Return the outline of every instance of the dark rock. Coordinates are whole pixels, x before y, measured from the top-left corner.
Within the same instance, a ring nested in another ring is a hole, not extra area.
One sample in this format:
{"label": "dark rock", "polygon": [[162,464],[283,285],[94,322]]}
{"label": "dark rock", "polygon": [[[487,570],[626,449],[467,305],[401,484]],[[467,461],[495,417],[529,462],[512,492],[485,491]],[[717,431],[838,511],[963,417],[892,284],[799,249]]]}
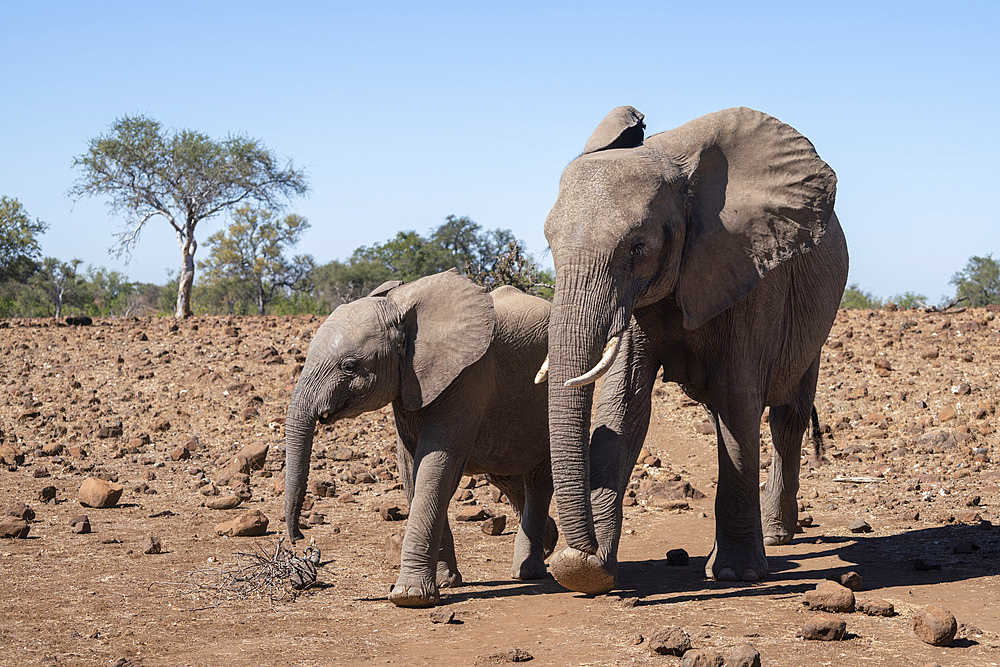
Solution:
{"label": "dark rock", "polygon": [[966,540],[965,540],[954,543],[951,547],[951,552],[954,554],[972,554],[979,549],[978,545]]}
{"label": "dark rock", "polygon": [[455,617],[455,612],[444,608],[439,608],[430,612],[430,619],[432,623],[439,624],[447,624],[452,622]]}
{"label": "dark rock", "polygon": [[689,554],[683,549],[678,548],[670,550],[666,553],[666,564],[670,566],[685,566],[689,564]]}
{"label": "dark rock", "polygon": [[930,605],[914,613],[912,621],[913,632],[923,641],[934,646],[950,646],[957,632],[957,622],[953,614],[940,606]]}
{"label": "dark rock", "polygon": [[13,516],[4,516],[0,518],[0,538],[9,538],[22,539],[27,537],[30,531],[30,527],[25,521]]}
{"label": "dark rock", "polygon": [[921,558],[913,559],[913,569],[917,571],[940,571],[942,568],[941,564],[929,562]]}
{"label": "dark rock", "polygon": [[723,656],[717,651],[710,649],[704,649],[692,648],[684,653],[680,662],[681,667],[723,667],[724,663]]}
{"label": "dark rock", "polygon": [[851,532],[856,534],[861,533],[869,533],[873,530],[871,526],[863,519],[857,519],[848,526],[848,528]]}
{"label": "dark rock", "polygon": [[725,661],[726,667],[761,667],[760,654],[752,644],[745,643],[736,646],[731,650]]}
{"label": "dark rock", "polygon": [[191,453],[186,447],[180,446],[171,451],[170,457],[173,461],[177,461],[190,459]]}
{"label": "dark rock", "polygon": [[652,653],[663,655],[668,655],[681,656],[692,647],[689,635],[681,628],[674,626],[669,626],[658,630],[653,633],[649,641],[649,648]]}
{"label": "dark rock", "polygon": [[824,581],[819,584],[815,590],[807,592],[803,597],[803,603],[811,610],[828,612],[849,613],[855,609],[855,600],[853,592],[848,588],[832,581]]}
{"label": "dark rock", "polygon": [[38,500],[42,502],[54,502],[56,499],[57,491],[56,487],[50,485],[43,488],[39,490],[38,495]]}
{"label": "dark rock", "polygon": [[481,528],[484,533],[488,535],[494,536],[502,534],[506,527],[507,521],[507,515],[499,515],[486,518],[481,524]]}
{"label": "dark rock", "polygon": [[533,660],[533,656],[525,650],[515,647],[511,647],[506,654],[506,659],[510,662],[527,662]]}
{"label": "dark rock", "polygon": [[810,616],[798,635],[808,640],[837,641],[842,640],[846,632],[846,622],[838,617],[832,614],[824,612],[819,612]]}
{"label": "dark rock", "polygon": [[151,555],[156,554],[160,554],[162,550],[162,545],[160,539],[156,536],[151,535],[144,538],[142,544],[142,553]]}
{"label": "dark rock", "polygon": [[[334,497],[336,494],[336,485],[334,481],[330,480],[315,480],[309,482],[309,490],[315,497]],[[283,479],[282,477],[282,488],[283,486]]]}
{"label": "dark rock", "polygon": [[70,519],[69,523],[70,523],[72,531],[77,534],[89,534],[91,531],[91,524],[88,516],[84,515],[79,515]]}
{"label": "dark rock", "polygon": [[863,581],[861,576],[855,571],[851,571],[839,574],[830,579],[849,589],[856,592],[863,589]]}
{"label": "dark rock", "polygon": [[479,521],[483,521],[490,516],[489,512],[483,508],[477,507],[468,507],[458,512],[455,516],[456,521],[472,522]]}
{"label": "dark rock", "polygon": [[379,506],[379,512],[383,520],[388,521],[400,521],[406,519],[408,516],[408,510],[397,505],[389,503],[384,503]]}
{"label": "dark rock", "polygon": [[890,617],[895,615],[894,607],[892,603],[880,598],[864,598],[856,600],[856,610],[867,615],[874,616],[881,616]]}
{"label": "dark rock", "polygon": [[8,504],[1,515],[15,517],[23,521],[28,522],[33,521],[35,517],[35,513],[29,506],[24,503],[18,502]]}

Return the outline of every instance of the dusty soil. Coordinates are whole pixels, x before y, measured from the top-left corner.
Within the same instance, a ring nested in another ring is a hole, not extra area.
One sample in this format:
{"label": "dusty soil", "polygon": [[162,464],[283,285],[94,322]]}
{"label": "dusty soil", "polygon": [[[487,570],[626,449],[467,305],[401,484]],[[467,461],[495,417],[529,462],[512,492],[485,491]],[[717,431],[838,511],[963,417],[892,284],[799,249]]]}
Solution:
{"label": "dusty soil", "polygon": [[[381,519],[379,504],[404,500],[394,475],[393,426],[388,409],[325,429],[317,439],[311,479],[336,481],[336,497],[314,497],[313,513],[324,518],[308,531],[324,554],[318,585],[289,603],[229,599],[218,592],[186,589],[192,572],[231,567],[237,551],[272,549],[282,531],[282,497],[273,490],[283,465],[282,419],[297,369],[319,318],[275,318],[99,321],[85,328],[40,321],[6,321],[0,327],[0,424],[4,442],[24,452],[24,463],[0,466],[0,509],[20,500],[36,512],[27,539],[0,539],[0,663],[179,665],[410,663],[491,664],[502,662],[514,646],[533,655],[533,664],[678,664],[680,659],[650,654],[648,637],[661,626],[682,626],[695,646],[722,650],[749,641],[760,651],[764,665],[1000,664],[1000,474],[996,410],[1000,401],[1000,319],[981,309],[957,314],[842,311],[824,352],[817,406],[825,430],[827,465],[803,463],[800,512],[813,520],[790,545],[769,549],[770,579],[752,586],[705,581],[702,571],[712,540],[716,446],[702,410],[670,385],[658,386],[647,448],[661,463],[636,468],[636,504],[626,507],[619,590],[596,599],[565,591],[551,579],[519,583],[508,578],[514,526],[499,536],[484,535],[478,523],[452,522],[466,586],[444,592],[443,601],[457,622],[432,625],[428,610],[395,609],[384,597],[397,574],[385,541],[405,524]],[[898,615],[888,618],[843,613],[849,635],[840,642],[807,641],[795,636],[809,615],[801,596],[825,578],[851,570],[863,576],[865,594],[891,601]],[[251,499],[234,510],[208,510],[200,490],[244,444],[270,444],[265,468],[250,474]],[[952,647],[926,645],[911,632],[911,612],[929,603],[952,610],[962,627]],[[77,492],[87,476],[111,478],[126,487],[120,502],[109,510],[80,507]],[[255,538],[218,537],[213,527],[248,510],[260,510],[271,520],[266,536]],[[644,491],[640,476],[687,481],[707,497],[666,504]],[[481,483],[470,491],[479,506],[513,516]],[[665,553],[680,547],[692,556],[687,566],[667,566]],[[94,531],[76,535],[68,523],[77,515],[88,514]],[[159,536],[163,553],[143,554],[143,539]],[[863,517],[873,532],[853,534],[847,527]],[[175,462],[170,454],[188,443],[192,458]],[[766,476],[768,438],[764,421],[761,480]],[[56,502],[38,500],[40,489],[55,486]]]}

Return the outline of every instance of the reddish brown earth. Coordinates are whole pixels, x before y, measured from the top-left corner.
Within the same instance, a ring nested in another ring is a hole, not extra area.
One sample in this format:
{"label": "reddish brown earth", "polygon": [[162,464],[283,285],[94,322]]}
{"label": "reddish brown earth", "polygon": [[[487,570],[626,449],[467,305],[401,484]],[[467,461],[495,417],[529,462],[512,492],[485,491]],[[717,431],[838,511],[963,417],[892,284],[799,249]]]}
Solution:
{"label": "reddish brown earth", "polygon": [[[0,425],[5,443],[25,452],[23,464],[0,467],[0,509],[20,500],[36,512],[27,539],[0,539],[0,660],[3,664],[266,665],[497,663],[515,646],[535,656],[532,664],[678,664],[680,659],[650,654],[648,636],[670,624],[686,628],[695,647],[722,650],[750,641],[761,653],[763,665],[1000,665],[1000,458],[997,408],[1000,401],[1000,320],[982,309],[956,314],[842,311],[824,353],[817,404],[825,428],[828,465],[803,465],[801,503],[813,521],[790,545],[768,549],[772,576],[758,585],[707,582],[701,573],[713,538],[715,444],[702,410],[669,384],[657,389],[647,449],[663,463],[636,469],[658,481],[679,478],[708,495],[681,508],[650,495],[637,479],[637,503],[626,508],[619,590],[595,599],[564,591],[554,581],[516,582],[508,579],[514,525],[496,537],[484,534],[477,523],[453,523],[465,586],[444,593],[443,602],[458,622],[432,625],[428,610],[397,609],[385,599],[397,567],[386,556],[386,538],[405,524],[382,520],[377,506],[404,500],[394,475],[393,426],[388,409],[340,424],[317,438],[311,480],[331,480],[355,502],[316,497],[313,508],[325,521],[306,532],[323,551],[318,585],[288,604],[229,600],[219,594],[184,594],[189,572],[231,565],[236,551],[273,547],[282,530],[282,498],[272,490],[283,464],[281,423],[296,371],[319,318],[275,318],[99,321],[90,327],[70,328],[43,321],[6,321],[0,331]],[[890,601],[898,614],[889,618],[846,613],[847,637],[836,643],[796,638],[809,615],[800,599],[820,581],[850,569],[862,575],[865,594]],[[208,510],[196,472],[215,480],[225,460],[246,444],[270,444],[264,470],[251,473],[251,498],[235,510]],[[929,603],[947,608],[959,619],[958,638],[947,649],[926,645],[912,633],[911,613]],[[82,508],[76,494],[87,475],[111,478],[126,488],[116,508]],[[260,510],[271,520],[265,537],[218,538],[214,526],[249,510]],[[479,506],[512,516],[507,505],[493,501],[489,485],[471,490]],[[688,566],[667,566],[666,552],[679,547],[692,554]],[[74,534],[69,520],[88,514],[93,532]],[[174,461],[169,454],[197,437],[190,460]],[[143,541],[152,534],[161,540],[162,554],[143,554]],[[55,485],[56,503],[38,501],[39,490]],[[847,527],[860,517],[873,531],[854,535]],[[350,462],[331,458],[343,446],[352,448]],[[64,445],[59,456],[43,456],[42,446]],[[150,444],[129,442],[146,433]],[[377,481],[359,481],[369,471]]]}

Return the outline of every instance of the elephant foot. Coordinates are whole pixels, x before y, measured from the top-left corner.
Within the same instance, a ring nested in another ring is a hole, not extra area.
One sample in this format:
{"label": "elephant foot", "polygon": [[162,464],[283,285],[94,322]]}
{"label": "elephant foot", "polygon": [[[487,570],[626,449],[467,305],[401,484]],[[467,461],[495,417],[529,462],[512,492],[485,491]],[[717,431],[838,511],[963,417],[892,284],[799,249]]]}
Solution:
{"label": "elephant foot", "polygon": [[721,550],[717,542],[707,561],[705,571],[706,577],[722,581],[756,582],[765,579],[768,573],[768,569],[762,548],[752,550],[758,553],[752,553],[740,552],[736,550]]}
{"label": "elephant foot", "polygon": [[540,579],[546,577],[547,573],[547,569],[544,560],[537,557],[533,558],[529,557],[519,564],[515,563],[512,567],[511,578],[517,580],[527,580]]}
{"label": "elephant foot", "polygon": [[614,588],[615,582],[614,575],[606,571],[601,561],[597,556],[588,554],[572,547],[568,547],[551,557],[550,568],[552,574],[559,584],[570,590],[592,595],[601,595],[609,592]]}
{"label": "elephant foot", "polygon": [[792,541],[793,535],[790,533],[783,530],[773,530],[765,532],[763,542],[765,546],[775,546],[788,544]]}
{"label": "elephant foot", "polygon": [[551,556],[555,549],[559,535],[557,525],[552,517],[548,516],[546,521],[543,545],[543,559],[547,560]]}
{"label": "elephant foot", "polygon": [[454,588],[462,585],[463,581],[461,574],[455,566],[439,561],[437,565],[436,582],[439,588]]}
{"label": "elephant foot", "polygon": [[402,575],[392,588],[387,598],[394,604],[401,607],[421,608],[434,606],[439,600],[438,586],[433,582],[421,580],[417,578],[410,578]]}

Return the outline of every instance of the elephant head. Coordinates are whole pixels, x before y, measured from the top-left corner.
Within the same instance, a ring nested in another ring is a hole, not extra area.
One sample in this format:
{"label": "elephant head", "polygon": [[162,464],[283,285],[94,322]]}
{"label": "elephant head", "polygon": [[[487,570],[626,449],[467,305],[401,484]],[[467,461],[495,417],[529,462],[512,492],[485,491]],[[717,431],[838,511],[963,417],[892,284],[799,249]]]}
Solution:
{"label": "elephant head", "polygon": [[664,300],[681,310],[684,329],[694,330],[746,297],[766,273],[782,262],[817,245],[833,213],[836,177],[806,138],[779,120],[751,109],[737,108],[713,113],[643,141],[643,115],[630,107],[620,107],[609,114],[590,138],[583,153],[562,174],[558,198],[544,225],[556,271],[556,286],[549,332],[549,423],[553,473],[560,524],[570,547],[592,555],[597,549],[589,491],[589,420],[592,398],[590,384],[609,368],[634,311]]}
{"label": "elephant head", "polygon": [[306,488],[315,424],[327,424],[380,408],[394,401],[407,411],[417,411],[429,405],[466,367],[480,359],[491,344],[496,318],[492,300],[485,290],[451,270],[403,285],[396,280],[381,286],[365,298],[339,306],[321,326],[310,344],[307,358],[289,404],[286,421],[285,515],[288,535],[293,541],[302,538],[298,522]]}

